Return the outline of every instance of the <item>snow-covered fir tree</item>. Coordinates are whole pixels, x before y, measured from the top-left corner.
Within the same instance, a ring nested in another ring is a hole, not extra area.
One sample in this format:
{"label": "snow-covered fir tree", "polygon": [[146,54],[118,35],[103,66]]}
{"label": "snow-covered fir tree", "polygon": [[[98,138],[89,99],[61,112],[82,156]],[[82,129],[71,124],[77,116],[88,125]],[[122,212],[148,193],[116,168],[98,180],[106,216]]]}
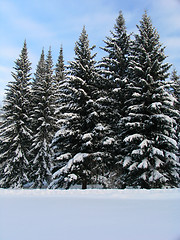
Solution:
{"label": "snow-covered fir tree", "polygon": [[172,71],[171,78],[170,91],[175,98],[174,104],[175,108],[178,112],[178,114],[176,118],[177,124],[177,132],[178,146],[178,150],[177,154],[179,158],[179,163],[180,161],[180,76],[178,75],[176,70],[175,69]]}
{"label": "snow-covered fir tree", "polygon": [[96,55],[91,53],[95,46],[89,47],[89,43],[88,36],[84,27],[78,41],[75,43],[75,60],[70,62],[69,68],[70,70],[70,74],[67,81],[67,90],[64,96],[64,100],[60,106],[60,112],[62,113],[61,122],[61,126],[55,135],[53,141],[53,147],[57,154],[56,162],[59,161],[59,168],[53,175],[53,181],[50,186],[50,188],[54,188],[63,187],[68,188],[74,184],[81,184],[83,189],[87,187],[87,184],[99,183],[100,179],[98,175],[102,176],[103,169],[100,166],[105,153],[101,151],[100,145],[103,140],[103,133],[106,129],[99,121],[99,114],[100,110],[98,101],[100,97],[100,93],[97,78],[98,76],[94,59]]}
{"label": "snow-covered fir tree", "polygon": [[[54,83],[55,95],[55,104],[56,108],[55,109],[55,113],[57,120],[56,125],[57,129],[64,129],[66,126],[68,119],[68,113],[66,113],[68,109],[69,102],[71,102],[72,98],[70,89],[68,87],[68,83],[67,72],[64,64],[63,49],[61,45],[58,58],[55,69],[55,79]],[[62,167],[66,162],[66,158],[64,163],[64,161],[59,159],[59,156],[61,156],[60,148],[63,149],[69,144],[66,138],[65,139],[61,133],[61,138],[60,136],[56,137],[57,136],[53,137],[52,152],[53,150],[53,165],[52,172],[55,172],[57,168],[58,169]]]}
{"label": "snow-covered fir tree", "polygon": [[66,97],[64,94],[67,90],[67,80],[66,75],[67,77],[67,72],[65,68],[64,61],[63,52],[63,48],[61,45],[58,58],[55,68],[54,85],[55,97],[56,111],[57,119],[59,119],[62,117],[57,115],[59,114],[61,115],[60,107],[62,107],[62,101],[64,101]]}
{"label": "snow-covered fir tree", "polygon": [[31,151],[32,161],[32,171],[31,175],[32,187],[41,188],[45,185],[49,184],[51,177],[52,160],[51,162],[52,152],[50,146],[55,129],[55,125],[56,121],[54,113],[55,113],[54,93],[53,78],[53,65],[51,53],[51,49],[49,49],[46,61],[44,55],[44,49],[42,52],[39,63],[38,63],[36,72],[34,80],[32,84],[32,96],[33,108],[32,115],[33,137],[33,142]]}
{"label": "snow-covered fir tree", "polygon": [[55,69],[55,79],[57,83],[58,81],[58,83],[64,80],[66,75],[64,61],[63,52],[63,48],[61,45],[60,49],[57,63]]}
{"label": "snow-covered fir tree", "polygon": [[170,88],[171,92],[176,99],[175,104],[176,109],[179,111],[180,111],[180,76],[178,75],[176,70],[175,69],[172,71],[171,78],[171,83]]}
{"label": "snow-covered fir tree", "polygon": [[121,85],[125,83],[123,81],[127,74],[128,58],[130,41],[130,37],[127,33],[126,27],[125,24],[125,20],[121,11],[120,11],[119,15],[114,26],[114,31],[110,32],[112,36],[108,37],[104,41],[105,45],[106,46],[101,48],[108,54],[107,56],[102,58],[101,65],[106,70],[101,73],[108,77],[106,78],[111,79],[110,84],[121,87]]}
{"label": "snow-covered fir tree", "polygon": [[114,26],[114,31],[111,31],[111,36],[106,38],[105,42],[105,47],[101,48],[107,53],[107,56],[102,58],[102,60],[99,64],[101,71],[102,85],[105,93],[104,97],[105,101],[104,104],[106,113],[106,117],[105,121],[109,124],[111,131],[110,135],[114,140],[111,147],[111,152],[114,160],[111,167],[109,165],[109,186],[112,187],[119,185],[118,180],[119,179],[118,175],[120,175],[118,167],[116,166],[116,162],[120,158],[121,152],[121,137],[120,139],[121,130],[118,124],[120,119],[124,116],[124,104],[126,96],[125,95],[125,91],[127,79],[128,60],[130,41],[130,37],[127,33],[125,21],[121,10]]}
{"label": "snow-covered fir tree", "polygon": [[19,57],[15,62],[14,72],[12,74],[14,80],[8,84],[8,88],[6,92],[6,98],[4,104],[4,119],[3,124],[1,128],[1,135],[0,137],[3,144],[1,148],[1,153],[0,157],[3,162],[1,172],[1,177],[0,186],[6,188],[22,188],[29,180],[29,150],[31,145],[32,133],[30,129],[30,104],[31,100],[30,93],[30,84],[31,74],[30,72],[31,68],[31,64],[28,58],[27,44],[25,40],[21,53]]}
{"label": "snow-covered fir tree", "polygon": [[152,25],[151,20],[145,12],[138,27],[139,33],[135,35],[134,43],[131,49],[131,55],[129,59],[129,80],[127,84],[128,90],[125,111],[126,115],[121,122],[124,128],[122,132],[124,139],[124,156],[121,162],[123,171],[121,175],[121,178],[124,183],[124,187],[156,188],[171,187],[176,187],[179,181],[177,157],[176,154],[177,147],[176,130],[176,123],[175,119],[176,111],[174,110],[174,106],[172,96],[165,90],[170,64],[163,62],[166,58],[163,47],[159,40],[159,36],[156,30]]}

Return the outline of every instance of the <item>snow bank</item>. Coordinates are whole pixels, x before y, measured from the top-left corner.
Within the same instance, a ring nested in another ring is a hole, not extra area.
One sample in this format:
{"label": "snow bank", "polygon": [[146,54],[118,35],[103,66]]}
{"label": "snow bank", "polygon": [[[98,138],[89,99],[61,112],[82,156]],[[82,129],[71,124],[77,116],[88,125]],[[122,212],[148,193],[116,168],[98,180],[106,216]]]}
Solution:
{"label": "snow bank", "polygon": [[146,190],[134,190],[130,189],[124,190],[97,190],[93,189],[83,190],[6,190],[0,189],[0,240],[80,240],[153,240],[180,240],[180,189]]}

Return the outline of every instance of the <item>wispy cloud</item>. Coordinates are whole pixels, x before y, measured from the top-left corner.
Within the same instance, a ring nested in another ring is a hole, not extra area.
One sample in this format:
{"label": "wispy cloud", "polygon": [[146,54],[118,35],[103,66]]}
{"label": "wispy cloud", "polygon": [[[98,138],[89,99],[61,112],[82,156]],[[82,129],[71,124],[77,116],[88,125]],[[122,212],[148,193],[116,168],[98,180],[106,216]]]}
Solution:
{"label": "wispy cloud", "polygon": [[[180,31],[180,1],[178,0],[154,0],[152,1],[153,7],[153,12],[155,16],[156,14],[156,19],[160,22],[161,26],[167,27],[163,30],[168,33],[171,34],[174,32]],[[158,8],[158,12],[157,10]]]}
{"label": "wispy cloud", "polygon": [[11,73],[11,68],[6,66],[0,65],[0,72],[4,74],[9,74],[10,71]]}
{"label": "wispy cloud", "polygon": [[20,48],[10,45],[6,45],[2,44],[0,48],[0,54],[1,58],[8,60],[10,60],[14,61],[18,56],[20,52]]}
{"label": "wispy cloud", "polygon": [[33,37],[37,39],[38,38],[50,38],[54,36],[54,32],[53,32],[49,29],[41,22],[36,21],[33,19],[23,14],[23,12],[19,11],[19,10],[14,3],[8,1],[1,1],[0,4],[0,13],[3,15],[5,15],[5,17],[8,23],[15,29],[17,29],[23,31],[25,36],[28,37],[32,38]]}
{"label": "wispy cloud", "polygon": [[165,41],[166,43],[167,44],[169,48],[176,50],[179,49],[180,51],[180,35],[179,37],[177,36],[173,37],[168,37],[164,39],[164,43]]}

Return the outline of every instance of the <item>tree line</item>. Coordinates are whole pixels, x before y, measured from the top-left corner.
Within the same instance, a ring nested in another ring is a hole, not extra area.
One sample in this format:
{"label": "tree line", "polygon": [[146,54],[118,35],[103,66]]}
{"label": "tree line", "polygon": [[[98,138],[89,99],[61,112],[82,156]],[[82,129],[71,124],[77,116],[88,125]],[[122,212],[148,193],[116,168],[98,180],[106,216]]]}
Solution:
{"label": "tree line", "polygon": [[3,123],[0,130],[0,188],[63,188],[67,189],[74,185],[81,185],[84,190],[89,185],[106,188],[154,188],[179,187],[179,134],[180,78],[175,69],[170,76],[169,70],[171,66],[165,60],[164,48],[160,42],[160,37],[146,11],[138,26],[138,34],[128,35],[122,11],[120,12],[110,35],[104,41],[105,45],[102,49],[107,53],[98,63],[95,59],[97,53],[93,53],[95,46],[90,46],[87,32],[84,26],[78,40],[75,44],[75,58],[65,67],[62,46],[60,50],[58,59],[54,68],[50,47],[46,57],[43,49],[33,78],[31,71],[31,64],[29,60],[26,41],[18,58],[15,62],[15,67],[12,73],[13,81],[8,83],[3,109]]}

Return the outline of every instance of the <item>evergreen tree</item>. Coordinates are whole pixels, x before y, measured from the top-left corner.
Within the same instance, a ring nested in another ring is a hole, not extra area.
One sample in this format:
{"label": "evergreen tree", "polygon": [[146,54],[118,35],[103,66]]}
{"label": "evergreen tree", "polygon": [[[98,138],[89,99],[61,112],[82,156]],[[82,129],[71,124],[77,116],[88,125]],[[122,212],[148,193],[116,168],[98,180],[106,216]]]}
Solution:
{"label": "evergreen tree", "polygon": [[177,157],[176,154],[177,147],[176,136],[176,122],[173,117],[175,113],[172,98],[169,93],[165,90],[166,86],[166,80],[170,66],[168,63],[164,63],[165,58],[164,49],[159,40],[159,36],[156,30],[152,25],[151,19],[145,13],[143,16],[139,27],[138,25],[139,34],[135,35],[135,40],[131,50],[131,55],[129,59],[129,80],[127,84],[126,104],[125,109],[126,116],[122,120],[122,134],[124,141],[124,156],[121,162],[121,166],[123,170],[121,177],[122,181],[124,181],[124,187],[129,186],[145,188],[177,187],[179,181]]}
{"label": "evergreen tree", "polygon": [[2,178],[0,182],[0,186],[6,188],[19,188],[23,187],[25,183],[29,182],[28,174],[29,176],[29,151],[31,143],[32,133],[30,129],[30,105],[31,101],[30,96],[30,84],[31,74],[30,72],[31,68],[31,64],[28,58],[27,46],[25,40],[21,53],[19,57],[15,62],[15,72],[12,73],[14,80],[8,84],[8,88],[6,93],[6,97],[4,105],[4,122],[1,128],[1,140],[3,143],[1,150],[1,158],[3,161],[1,172]]}
{"label": "evergreen tree", "polygon": [[57,83],[58,83],[64,80],[66,75],[65,70],[64,60],[63,53],[63,48],[61,45],[59,55],[55,70],[55,78]]}
{"label": "evergreen tree", "polygon": [[[68,108],[69,103],[72,99],[71,94],[71,92],[68,87],[68,83],[67,72],[65,69],[63,53],[63,49],[62,46],[61,46],[58,58],[55,69],[55,79],[54,83],[55,93],[55,104],[56,106],[55,113],[57,120],[56,125],[58,130],[59,129],[64,129],[66,126],[67,120],[69,115],[64,113],[68,110]],[[59,158],[61,155],[60,148],[64,149],[68,143],[67,139],[61,136],[62,138],[61,140],[59,135],[56,139],[56,136],[53,137],[52,152],[53,150],[53,167],[52,171],[53,173],[64,165],[64,161],[60,160]],[[57,142],[57,147],[56,144],[56,140]]]}
{"label": "evergreen tree", "polygon": [[109,166],[109,173],[108,171],[109,179],[109,187],[119,187],[120,184],[118,179],[120,174],[119,170],[116,165],[116,163],[121,156],[121,136],[120,138],[121,130],[119,125],[119,121],[124,115],[124,103],[126,98],[125,91],[127,80],[128,59],[130,42],[130,37],[127,33],[125,23],[125,21],[121,10],[114,26],[114,31],[111,31],[111,37],[107,37],[104,42],[106,46],[102,48],[108,55],[105,57],[103,57],[100,63],[101,71],[102,84],[104,91],[104,105],[106,113],[106,118],[104,119],[109,125],[109,129],[111,129],[110,136],[116,140],[111,143],[113,143],[110,150],[114,160],[113,161],[111,166]]}
{"label": "evergreen tree", "polygon": [[87,187],[87,184],[96,183],[99,181],[97,176],[101,175],[101,170],[98,164],[102,159],[104,153],[100,151],[100,142],[103,139],[102,134],[105,128],[99,121],[99,111],[100,111],[98,102],[99,92],[97,80],[97,72],[94,59],[97,54],[91,54],[91,52],[96,46],[89,47],[89,43],[88,36],[84,27],[80,36],[79,41],[76,42],[75,47],[75,61],[71,61],[69,66],[70,72],[67,82],[67,90],[65,94],[64,101],[60,108],[62,114],[60,130],[55,134],[53,141],[53,146],[56,152],[58,152],[58,156],[56,160],[59,161],[59,169],[53,174],[53,181],[49,188],[54,188],[63,187],[68,188],[73,184],[81,184],[83,189]]}
{"label": "evergreen tree", "polygon": [[50,146],[55,129],[55,124],[56,120],[54,116],[55,109],[54,98],[53,75],[53,69],[52,71],[53,66],[51,53],[51,49],[49,49],[46,61],[44,58],[44,49],[42,52],[39,63],[38,62],[37,68],[32,86],[33,106],[32,122],[34,135],[33,136],[33,142],[31,152],[33,161],[32,162],[32,172],[31,179],[33,183],[32,187],[42,188],[45,185],[50,182],[51,176],[52,160],[51,162],[52,154]]}
{"label": "evergreen tree", "polygon": [[175,109],[177,110],[178,114],[176,118],[177,124],[177,131],[178,147],[178,152],[177,154],[179,158],[179,162],[180,160],[180,76],[178,76],[177,71],[174,69],[172,73],[171,78],[170,91],[172,95],[176,98],[174,102]]}
{"label": "evergreen tree", "polygon": [[101,63],[101,67],[104,67],[106,71],[102,72],[106,77],[112,81],[109,81],[112,85],[117,87],[121,87],[123,80],[127,75],[128,58],[130,41],[130,37],[127,33],[126,29],[125,22],[122,12],[120,11],[118,18],[116,19],[116,23],[114,26],[114,31],[111,31],[111,33],[112,37],[106,37],[106,40],[104,41],[105,45],[106,46],[102,48],[108,55],[102,59]]}
{"label": "evergreen tree", "polygon": [[172,80],[171,87],[171,92],[175,97],[177,99],[175,103],[175,106],[178,111],[180,111],[180,76],[178,76],[177,71],[174,69],[171,76],[171,82]]}
{"label": "evergreen tree", "polygon": [[58,109],[61,107],[62,103],[62,100],[63,102],[65,98],[64,93],[67,89],[67,80],[66,75],[67,77],[67,72],[66,72],[64,63],[63,50],[62,46],[61,45],[60,50],[57,63],[55,68],[54,85],[55,95],[56,113],[58,119],[62,118],[61,117],[61,111]]}

